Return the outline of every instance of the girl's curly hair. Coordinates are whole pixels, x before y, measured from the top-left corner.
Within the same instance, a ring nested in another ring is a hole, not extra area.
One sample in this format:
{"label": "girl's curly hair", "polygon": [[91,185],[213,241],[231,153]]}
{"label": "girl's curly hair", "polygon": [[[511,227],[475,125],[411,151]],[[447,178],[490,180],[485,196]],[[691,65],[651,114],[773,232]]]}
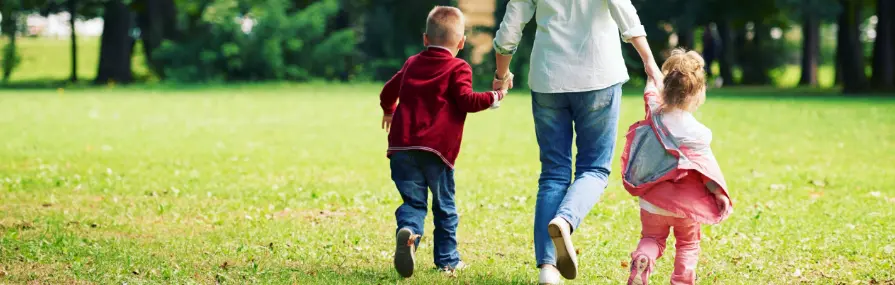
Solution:
{"label": "girl's curly hair", "polygon": [[662,97],[665,109],[677,108],[688,110],[696,96],[701,91],[706,87],[705,62],[701,55],[694,51],[688,51],[679,48],[673,50],[662,66],[662,70],[665,77],[663,81],[664,87]]}

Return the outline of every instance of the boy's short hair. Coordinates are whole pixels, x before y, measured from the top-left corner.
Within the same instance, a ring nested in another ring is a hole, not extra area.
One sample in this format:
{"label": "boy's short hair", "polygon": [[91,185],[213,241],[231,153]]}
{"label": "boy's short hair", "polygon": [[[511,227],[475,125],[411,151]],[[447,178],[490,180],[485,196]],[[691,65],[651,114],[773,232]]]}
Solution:
{"label": "boy's short hair", "polygon": [[427,18],[426,29],[426,33],[431,44],[438,45],[446,45],[458,43],[462,38],[464,34],[465,24],[465,18],[461,10],[455,7],[445,6],[437,6],[430,11]]}

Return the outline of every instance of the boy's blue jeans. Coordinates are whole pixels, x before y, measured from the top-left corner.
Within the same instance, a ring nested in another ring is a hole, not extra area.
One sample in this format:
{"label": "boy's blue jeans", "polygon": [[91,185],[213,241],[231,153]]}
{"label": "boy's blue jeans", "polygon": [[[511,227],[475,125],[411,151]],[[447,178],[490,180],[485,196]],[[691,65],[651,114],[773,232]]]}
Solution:
{"label": "boy's blue jeans", "polygon": [[402,228],[409,228],[416,234],[422,235],[424,230],[424,220],[427,214],[428,190],[432,191],[432,210],[434,217],[434,263],[439,268],[449,267],[454,268],[461,259],[457,247],[456,232],[459,220],[454,201],[455,188],[453,170],[435,154],[425,151],[408,150],[393,153],[390,157],[391,176],[403,200],[403,204],[397,208],[395,213],[397,224],[396,232]]}
{"label": "boy's blue jeans", "polygon": [[[583,219],[599,199],[607,185],[617,133],[621,97],[621,83],[604,89],[584,92],[564,93],[542,93],[532,92],[532,104],[536,135],[540,150],[540,159],[542,166],[537,197],[534,224],[534,242],[537,265],[556,264],[556,252],[547,229],[549,222],[556,217],[560,217],[569,222],[573,230],[577,228]],[[572,180],[572,147],[573,135],[577,135],[575,141],[577,148],[575,163],[574,182]]]}

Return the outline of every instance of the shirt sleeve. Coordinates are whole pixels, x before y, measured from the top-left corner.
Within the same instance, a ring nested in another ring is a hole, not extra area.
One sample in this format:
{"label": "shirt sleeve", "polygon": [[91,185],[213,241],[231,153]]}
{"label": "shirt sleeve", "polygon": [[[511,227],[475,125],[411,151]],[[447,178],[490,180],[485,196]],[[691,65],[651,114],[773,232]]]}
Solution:
{"label": "shirt sleeve", "polygon": [[453,93],[455,102],[460,110],[465,112],[472,113],[482,111],[491,108],[495,102],[499,101],[501,96],[500,92],[495,91],[479,92],[475,92],[472,88],[472,71],[470,66],[464,62],[462,65],[455,70],[452,82],[454,91]]}
{"label": "shirt sleeve", "polygon": [[498,54],[505,55],[510,55],[515,53],[522,37],[524,27],[531,19],[535,13],[536,7],[532,0],[511,0],[507,3],[506,12],[494,39],[493,44],[495,50]]}
{"label": "shirt sleeve", "polygon": [[404,72],[408,62],[410,62],[412,58],[407,60],[402,68],[384,85],[383,89],[380,94],[380,105],[385,115],[390,115],[394,113],[397,106],[401,86],[401,82],[403,81]]}
{"label": "shirt sleeve", "polygon": [[630,0],[609,0],[608,5],[611,16],[616,23],[622,35],[623,42],[628,42],[635,37],[646,36],[645,30],[637,14],[637,12]]}

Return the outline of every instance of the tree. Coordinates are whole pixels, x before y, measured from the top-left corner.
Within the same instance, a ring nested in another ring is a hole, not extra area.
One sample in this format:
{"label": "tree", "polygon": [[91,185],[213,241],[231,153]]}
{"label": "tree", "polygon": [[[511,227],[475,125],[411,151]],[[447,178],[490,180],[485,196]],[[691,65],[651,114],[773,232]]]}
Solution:
{"label": "tree", "polygon": [[0,14],[2,14],[2,20],[0,20],[0,28],[2,31],[3,35],[9,38],[8,43],[3,47],[2,64],[2,77],[4,82],[8,82],[14,69],[18,66],[21,60],[16,48],[16,34],[18,30],[18,13],[21,8],[21,2],[17,0],[0,2]]}
{"label": "tree", "polygon": [[70,15],[69,23],[70,27],[71,53],[71,73],[69,79],[72,83],[78,81],[77,70],[78,61],[77,52],[77,36],[75,23],[78,18],[94,18],[100,16],[100,12],[106,0],[28,0],[23,2],[21,11],[25,13],[30,13],[37,12],[44,16],[62,12],[66,12]]}
{"label": "tree", "polygon": [[[723,0],[701,0],[701,3],[688,5],[703,7],[695,14],[704,18],[700,24],[716,23],[718,40],[720,46],[717,52],[718,56],[720,76],[725,85],[734,85],[739,83],[734,80],[733,73],[734,68],[738,66],[744,70],[745,83],[757,84],[766,81],[764,75],[780,55],[773,52],[766,52],[765,46],[774,45],[773,41],[767,40],[760,30],[764,30],[779,24],[778,18],[781,13],[775,0],[755,0],[746,5],[735,1]],[[747,24],[752,23],[753,30],[747,30]],[[750,33],[757,37],[746,37]]]}
{"label": "tree", "polygon": [[133,7],[136,12],[136,19],[137,25],[140,29],[140,33],[144,57],[150,69],[157,75],[161,77],[164,77],[163,67],[159,62],[155,60],[153,54],[164,40],[177,37],[176,22],[177,24],[177,13],[175,4],[173,0],[138,0],[133,2]]}
{"label": "tree", "polygon": [[820,28],[823,23],[834,22],[840,10],[839,5],[836,1],[830,0],[777,0],[778,4],[784,12],[785,16],[793,23],[799,22],[802,30],[801,63],[801,74],[799,85],[806,86],[816,86],[818,82],[817,77],[820,58]]}
{"label": "tree", "polygon": [[[801,75],[799,85],[810,86],[815,86],[819,83],[817,77],[818,71],[818,63],[820,52],[820,21],[818,16],[809,9],[802,14],[802,31],[803,39],[802,46],[801,69]],[[805,7],[811,7],[813,0],[803,0]]]}
{"label": "tree", "polygon": [[428,12],[436,5],[447,5],[456,6],[456,0],[416,0],[412,1],[390,0],[372,0],[367,10],[366,19],[370,19],[364,25],[365,40],[359,45],[368,59],[374,80],[388,80],[397,72],[408,57],[420,51],[422,47],[422,35],[425,29],[425,19]]}
{"label": "tree", "polygon": [[109,82],[128,83],[132,81],[133,77],[131,69],[131,60],[133,44],[133,39],[130,34],[134,20],[133,15],[129,7],[124,4],[121,0],[110,0],[105,3],[103,33],[101,37],[100,56],[97,75],[94,81],[97,84],[104,84]]}
{"label": "tree", "polygon": [[861,15],[862,5],[861,0],[840,0],[843,10],[839,17],[839,28],[838,35],[840,40],[837,48],[838,58],[841,70],[843,87],[843,92],[848,93],[864,92],[870,88],[865,71],[864,53],[859,36],[859,24],[862,19]]}
{"label": "tree", "polygon": [[736,83],[733,76],[733,67],[735,62],[734,58],[736,42],[732,30],[731,25],[729,20],[721,20],[717,23],[721,46],[719,60],[719,74],[725,85],[735,85]]}
{"label": "tree", "polygon": [[70,82],[78,82],[77,69],[77,48],[76,23],[77,8],[78,0],[68,0],[68,7],[70,18],[69,20],[71,37],[71,69]]}
{"label": "tree", "polygon": [[895,88],[895,43],[893,43],[895,35],[895,3],[890,0],[877,0],[877,17],[876,38],[873,51],[872,74],[871,83],[875,89],[888,90]]}

